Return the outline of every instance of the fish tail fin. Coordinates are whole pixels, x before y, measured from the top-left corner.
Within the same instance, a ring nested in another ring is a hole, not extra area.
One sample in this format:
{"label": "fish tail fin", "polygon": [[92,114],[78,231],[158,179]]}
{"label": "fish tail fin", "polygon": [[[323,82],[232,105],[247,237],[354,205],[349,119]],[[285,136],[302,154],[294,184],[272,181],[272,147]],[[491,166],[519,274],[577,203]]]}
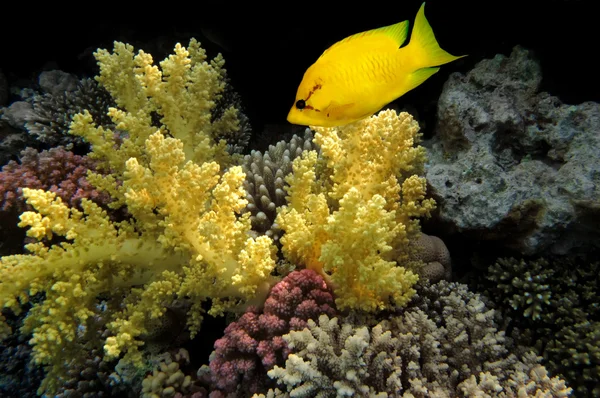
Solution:
{"label": "fish tail fin", "polygon": [[409,44],[404,49],[403,56],[411,60],[414,65],[414,69],[427,68],[448,63],[465,56],[455,56],[448,53],[439,46],[432,29],[424,14],[424,9],[425,3],[422,4],[416,16]]}

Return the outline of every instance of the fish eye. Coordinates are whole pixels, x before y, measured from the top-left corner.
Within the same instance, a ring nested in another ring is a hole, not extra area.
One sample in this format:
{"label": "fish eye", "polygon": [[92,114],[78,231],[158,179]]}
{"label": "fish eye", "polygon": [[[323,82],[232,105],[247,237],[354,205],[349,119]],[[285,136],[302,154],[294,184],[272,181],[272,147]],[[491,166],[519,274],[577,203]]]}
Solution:
{"label": "fish eye", "polygon": [[295,105],[298,109],[302,109],[305,108],[306,104],[304,100],[302,99],[301,99],[297,101]]}

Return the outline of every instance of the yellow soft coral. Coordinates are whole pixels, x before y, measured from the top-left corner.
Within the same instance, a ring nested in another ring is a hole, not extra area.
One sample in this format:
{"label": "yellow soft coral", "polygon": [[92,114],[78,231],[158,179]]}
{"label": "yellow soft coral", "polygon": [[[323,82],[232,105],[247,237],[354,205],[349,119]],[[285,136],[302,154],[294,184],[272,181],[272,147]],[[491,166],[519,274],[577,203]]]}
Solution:
{"label": "yellow soft coral", "polygon": [[289,205],[280,211],[277,222],[286,233],[281,240],[286,257],[324,274],[334,285],[337,305],[341,308],[354,308],[371,311],[387,308],[391,304],[404,305],[414,293],[412,287],[418,278],[416,274],[396,263],[399,257],[397,248],[404,246],[418,234],[418,221],[415,217],[428,215],[434,207],[433,199],[425,199],[426,181],[417,175],[422,169],[425,154],[423,148],[414,145],[418,138],[418,124],[406,112],[398,115],[390,109],[368,119],[339,128],[316,128],[315,140],[320,146],[327,165],[330,182],[316,179],[317,152],[307,152],[293,162],[293,173],[286,179],[290,185],[288,192]]}
{"label": "yellow soft coral", "polygon": [[[95,126],[91,115],[87,111],[74,117],[70,132],[83,138],[92,145],[91,157],[100,160],[100,166],[112,172],[108,176],[92,173],[88,178],[92,184],[107,191],[116,199],[112,206],[118,207],[123,205],[122,199],[117,199],[118,181],[125,170],[126,161],[132,157],[144,161],[146,157],[142,150],[145,140],[157,130],[179,139],[183,144],[185,159],[201,164],[207,161],[216,161],[224,166],[233,163],[227,153],[225,141],[216,139],[239,129],[238,111],[234,106],[225,110],[219,119],[213,120],[211,112],[225,87],[224,59],[219,55],[208,62],[205,52],[195,39],[191,39],[187,48],[177,44],[173,55],[160,62],[160,68],[153,64],[152,56],[142,51],[135,54],[131,45],[115,41],[113,53],[101,48],[94,53],[101,72],[95,79],[109,91],[119,108],[109,108],[109,114],[118,131],[126,132],[126,138],[122,140],[117,138],[114,131]],[[159,115],[161,126],[155,128],[153,118]]]}
{"label": "yellow soft coral", "polygon": [[[223,144],[214,141],[220,130],[234,128],[237,122],[237,112],[233,107],[219,120],[213,120],[211,110],[223,87],[223,62],[220,57],[208,63],[198,43],[192,40],[188,50],[177,44],[174,54],[160,64],[162,70],[152,65],[151,56],[142,52],[134,56],[131,46],[115,42],[115,52],[99,50],[96,54],[100,67],[99,81],[113,95],[119,108],[111,108],[109,114],[116,126],[116,131],[96,125],[87,111],[74,117],[70,132],[80,136],[91,144],[93,158],[98,159],[106,174],[89,174],[89,181],[113,196],[112,208],[125,207],[131,216],[120,222],[112,220],[105,210],[88,200],[82,200],[81,209],[69,208],[54,193],[24,188],[23,195],[36,211],[22,213],[20,226],[28,228],[27,234],[37,242],[27,245],[30,255],[5,256],[0,259],[0,307],[20,312],[22,303],[33,302],[21,332],[31,333],[32,355],[35,362],[46,367],[48,374],[39,390],[54,393],[73,361],[85,359],[86,349],[103,347],[107,360],[119,358],[141,366],[142,356],[139,350],[148,324],[164,315],[166,307],[178,298],[189,302],[188,325],[192,336],[198,332],[204,311],[217,315],[245,303],[262,302],[274,280],[270,274],[275,265],[276,249],[269,237],[250,238],[250,217],[239,215],[247,203],[243,188],[244,174],[240,166],[232,166]],[[98,325],[104,325],[111,334],[108,338],[97,335]],[[30,300],[37,293],[45,293],[39,300]],[[159,115],[161,124],[157,126],[155,115]],[[0,330],[6,332],[4,323]]]}

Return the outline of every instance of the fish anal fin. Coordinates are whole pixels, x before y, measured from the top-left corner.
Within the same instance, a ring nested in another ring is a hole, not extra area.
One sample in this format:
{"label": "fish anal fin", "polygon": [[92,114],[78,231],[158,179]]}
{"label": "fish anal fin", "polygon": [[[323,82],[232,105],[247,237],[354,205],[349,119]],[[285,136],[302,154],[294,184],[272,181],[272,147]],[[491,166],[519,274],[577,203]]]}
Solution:
{"label": "fish anal fin", "polygon": [[419,69],[412,73],[407,77],[406,83],[403,87],[403,92],[399,94],[402,95],[407,92],[415,88],[421,84],[434,74],[439,71],[440,67],[433,67],[429,68],[423,68]]}

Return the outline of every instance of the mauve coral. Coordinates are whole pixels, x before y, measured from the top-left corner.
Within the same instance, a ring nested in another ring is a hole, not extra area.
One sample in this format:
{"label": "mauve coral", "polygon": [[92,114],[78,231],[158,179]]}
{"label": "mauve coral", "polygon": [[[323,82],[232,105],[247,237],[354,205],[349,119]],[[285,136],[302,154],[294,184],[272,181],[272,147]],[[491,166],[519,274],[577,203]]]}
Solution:
{"label": "mauve coral", "polygon": [[100,204],[107,204],[110,196],[102,192],[97,191],[86,179],[87,170],[94,167],[94,162],[86,156],[78,156],[62,147],[57,147],[39,152],[32,148],[27,148],[21,152],[20,163],[13,161],[4,166],[0,172],[0,210],[5,211],[13,210],[20,213],[26,209],[26,204],[22,197],[22,188],[43,189],[54,192],[64,201],[71,206],[77,206],[82,198],[90,199]]}
{"label": "mauve coral", "polygon": [[336,314],[333,296],[321,276],[311,270],[293,271],[273,287],[266,301],[262,312],[254,307],[249,308],[240,319],[228,325],[222,338],[216,341],[210,359],[211,380],[215,388],[228,393],[236,392],[238,396],[249,396],[256,392],[265,391],[269,386],[263,384],[269,381],[265,373],[276,365],[283,364],[288,354],[288,348],[281,336],[292,330],[299,330],[306,326],[308,319],[317,319],[322,314]]}

